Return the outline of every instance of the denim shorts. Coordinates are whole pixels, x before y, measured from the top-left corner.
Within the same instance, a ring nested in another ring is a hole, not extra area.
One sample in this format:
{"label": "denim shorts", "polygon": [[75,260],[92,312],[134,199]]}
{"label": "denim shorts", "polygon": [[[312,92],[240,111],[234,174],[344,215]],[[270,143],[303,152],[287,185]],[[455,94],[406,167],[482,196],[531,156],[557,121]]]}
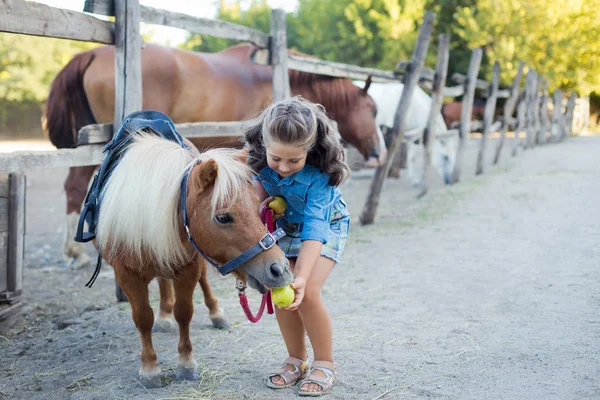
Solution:
{"label": "denim shorts", "polygon": [[[339,263],[343,251],[348,237],[350,222],[350,216],[345,213],[343,214],[334,208],[332,212],[332,220],[330,223],[330,228],[327,243],[322,246],[321,255]],[[277,242],[278,244],[287,257],[297,257],[299,253],[302,244],[301,239],[301,226],[286,224],[280,220],[277,225],[282,227],[287,234]]]}

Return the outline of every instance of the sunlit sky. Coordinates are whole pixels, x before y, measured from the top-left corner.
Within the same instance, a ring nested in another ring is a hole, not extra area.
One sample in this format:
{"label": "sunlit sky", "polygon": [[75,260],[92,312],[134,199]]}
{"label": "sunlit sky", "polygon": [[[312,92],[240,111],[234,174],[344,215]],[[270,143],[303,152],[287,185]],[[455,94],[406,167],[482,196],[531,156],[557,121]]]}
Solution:
{"label": "sunlit sky", "polygon": [[[216,5],[220,2],[217,0],[140,0],[140,4],[156,8],[207,18],[214,18],[216,13]],[[152,32],[152,42],[175,45],[184,41],[187,35],[185,31],[178,29],[154,25],[150,26],[147,25],[142,27],[142,33]],[[84,0],[33,0],[55,7],[79,11],[83,11],[84,4]],[[293,11],[297,6],[297,0],[266,0],[270,7],[275,8],[282,8],[288,11]],[[249,2],[246,0],[241,0],[242,5]]]}

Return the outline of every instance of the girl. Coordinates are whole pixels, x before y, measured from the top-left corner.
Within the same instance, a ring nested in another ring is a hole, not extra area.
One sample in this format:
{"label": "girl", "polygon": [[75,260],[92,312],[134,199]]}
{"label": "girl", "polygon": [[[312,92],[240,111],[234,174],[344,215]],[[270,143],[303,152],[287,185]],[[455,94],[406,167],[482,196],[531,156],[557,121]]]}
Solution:
{"label": "girl", "polygon": [[[311,103],[299,97],[294,97],[271,105],[258,116],[245,131],[245,138],[249,147],[248,163],[258,175],[255,180],[256,191],[261,201],[260,208],[265,207],[274,196],[284,197],[287,203],[287,209],[282,215],[276,215],[278,227],[283,228],[287,234],[278,244],[288,257],[295,277],[291,285],[295,292],[295,301],[288,307],[276,310],[276,316],[289,356],[285,359],[281,368],[270,374],[267,380],[267,386],[276,389],[291,387],[300,381],[299,394],[306,396],[317,396],[330,392],[336,378],[336,370],[332,350],[332,326],[330,317],[321,297],[321,290],[332,269],[339,260],[348,235],[350,219],[346,206],[337,187],[349,176],[349,168],[344,162],[343,149],[322,106]],[[308,368],[308,357],[305,337],[307,333],[315,354],[312,366]]]}

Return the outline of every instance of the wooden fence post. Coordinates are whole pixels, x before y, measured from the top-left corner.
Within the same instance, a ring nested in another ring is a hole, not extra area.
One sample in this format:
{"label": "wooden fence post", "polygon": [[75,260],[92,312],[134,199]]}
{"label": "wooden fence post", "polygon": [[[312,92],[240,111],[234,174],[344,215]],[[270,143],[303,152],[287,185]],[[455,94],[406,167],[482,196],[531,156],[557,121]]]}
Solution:
{"label": "wooden fence post", "polygon": [[22,291],[22,275],[24,254],[25,212],[26,177],[24,173],[13,173],[0,176],[0,290],[0,303],[13,303],[19,301]]}
{"label": "wooden fence post", "polygon": [[[519,65],[518,71],[511,88],[510,97],[506,102],[504,108],[504,121],[502,125],[499,142],[496,148],[493,164],[496,165],[499,161],[501,151],[505,140],[506,134],[516,106],[520,92],[520,83],[522,78],[524,63],[522,60]],[[516,129],[516,123],[514,127],[515,135],[519,135]]]}
{"label": "wooden fence post", "polygon": [[405,76],[404,87],[400,101],[396,109],[387,158],[383,166],[377,168],[373,179],[370,186],[369,194],[361,215],[360,220],[362,225],[372,224],[376,213],[383,182],[388,173],[393,161],[396,152],[404,138],[406,122],[406,117],[421,71],[423,67],[432,31],[435,14],[431,12],[426,12],[419,33],[416,45],[413,54],[411,63]]}
{"label": "wooden fence post", "polygon": [[535,71],[533,69],[529,69],[526,79],[526,143],[525,148],[533,148],[536,130],[535,115],[536,114],[535,99],[537,96],[537,79]]}
{"label": "wooden fence post", "polygon": [[561,90],[557,89],[553,95],[553,106],[552,121],[555,126],[556,132],[556,137],[553,139],[556,141],[561,141],[564,137],[566,133],[564,130],[565,129],[563,121],[562,104],[563,94]]}
{"label": "wooden fence post", "polygon": [[438,41],[438,53],[435,78],[433,84],[431,97],[432,99],[428,122],[425,130],[423,136],[424,155],[421,182],[421,189],[417,197],[421,198],[428,192],[428,183],[430,174],[431,160],[431,156],[433,145],[436,139],[436,133],[437,124],[441,110],[444,95],[443,94],[447,74],[447,70],[449,58],[449,35],[440,33]]}
{"label": "wooden fence post", "polygon": [[472,109],[478,73],[482,57],[482,48],[475,48],[472,53],[465,83],[464,93],[462,102],[461,119],[459,129],[459,142],[454,169],[452,176],[451,183],[455,183],[459,181],[464,154],[466,145],[466,141],[470,132],[471,119],[472,115]]}
{"label": "wooden fence post", "polygon": [[484,113],[484,123],[476,167],[476,175],[481,175],[484,171],[484,167],[483,169],[488,133],[493,122],[498,90],[500,73],[500,66],[498,61],[495,61],[493,68],[492,81],[489,94]]}
{"label": "wooden fence post", "polygon": [[[142,44],[140,32],[140,13],[139,0],[114,0],[115,12],[115,33],[114,37],[115,43],[115,103],[113,132],[117,131],[125,117],[131,113],[142,109],[143,103],[141,61],[141,48]],[[115,280],[116,290],[117,301],[127,301],[127,297]]]}
{"label": "wooden fence post", "polygon": [[280,101],[290,97],[291,93],[289,81],[287,53],[286,16],[285,11],[281,9],[274,9],[271,12],[270,47],[271,64],[273,68],[273,102]]}
{"label": "wooden fence post", "polygon": [[548,90],[548,84],[547,79],[543,79],[542,84],[542,94],[540,102],[540,121],[541,119],[540,128],[540,132],[538,133],[539,143],[543,144],[548,141],[549,121],[548,101],[549,97]]}
{"label": "wooden fence post", "polygon": [[576,103],[577,95],[574,91],[572,91],[567,101],[565,113],[566,134],[570,136],[573,132],[573,127],[574,111]]}
{"label": "wooden fence post", "polygon": [[116,133],[124,118],[130,113],[142,109],[141,45],[140,24],[140,13],[139,0],[115,0],[115,33],[114,37],[115,43],[115,107],[113,128]]}
{"label": "wooden fence post", "polygon": [[513,158],[517,154],[518,148],[521,143],[520,136],[520,132],[524,130],[525,123],[526,105],[526,97],[524,92],[521,92],[517,101],[517,121],[516,125],[514,129],[514,135],[512,153]]}

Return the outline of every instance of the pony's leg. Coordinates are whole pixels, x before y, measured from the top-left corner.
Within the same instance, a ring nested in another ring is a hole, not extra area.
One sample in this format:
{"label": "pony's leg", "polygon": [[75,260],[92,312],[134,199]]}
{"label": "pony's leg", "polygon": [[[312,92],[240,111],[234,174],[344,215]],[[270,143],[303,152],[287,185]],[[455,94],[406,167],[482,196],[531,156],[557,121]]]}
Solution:
{"label": "pony's leg", "polygon": [[82,167],[71,167],[64,184],[66,195],[67,204],[66,205],[67,221],[65,241],[63,245],[63,253],[67,261],[72,260],[72,266],[76,269],[82,268],[90,263],[91,259],[85,251],[84,244],[73,241],[76,232],[81,208],[86,195],[89,182],[97,166],[84,166]]}
{"label": "pony's leg", "polygon": [[200,261],[200,276],[199,283],[203,293],[205,305],[206,305],[209,311],[209,317],[211,320],[214,328],[221,329],[229,329],[230,324],[225,314],[223,309],[219,306],[218,301],[212,292],[207,275],[207,268],[205,260]]}
{"label": "pony's leg", "polygon": [[[199,278],[199,271],[192,268],[188,268],[189,272],[173,281],[176,295],[176,299],[174,307],[174,315],[179,327],[179,342],[178,347],[179,357],[176,380],[198,380],[199,376],[197,372],[197,363],[192,354],[192,344],[190,338],[190,323],[194,312],[193,293]],[[194,274],[195,271],[195,276],[189,276]]]}
{"label": "pony's leg", "polygon": [[126,268],[118,266],[114,266],[115,275],[118,283],[128,297],[132,310],[132,318],[140,334],[142,346],[141,359],[142,364],[139,371],[139,375],[140,381],[144,387],[149,388],[161,387],[161,370],[157,363],[157,356],[152,341],[152,328],[154,320],[154,316],[152,308],[149,303],[148,290],[148,283],[135,273]]}
{"label": "pony's leg", "polygon": [[160,309],[158,318],[155,320],[153,330],[155,332],[170,332],[173,328],[173,324],[171,320],[171,315],[173,312],[174,301],[175,303],[173,284],[172,280],[165,278],[157,278],[160,292]]}

